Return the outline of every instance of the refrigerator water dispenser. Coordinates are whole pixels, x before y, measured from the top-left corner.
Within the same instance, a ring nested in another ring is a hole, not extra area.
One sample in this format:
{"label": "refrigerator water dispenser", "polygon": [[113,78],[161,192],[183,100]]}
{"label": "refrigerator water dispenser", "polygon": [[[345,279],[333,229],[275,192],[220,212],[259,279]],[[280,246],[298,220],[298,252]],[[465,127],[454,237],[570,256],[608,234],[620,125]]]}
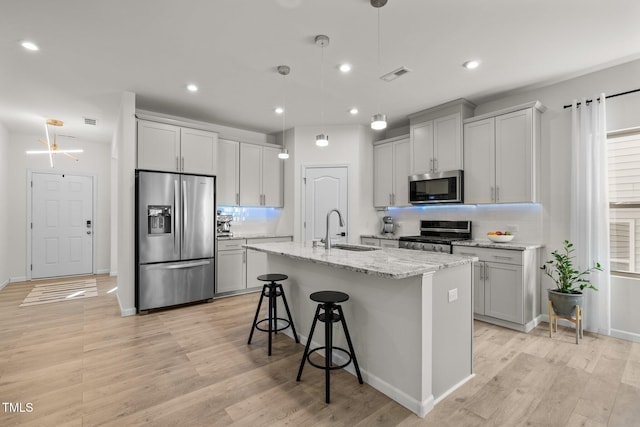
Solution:
{"label": "refrigerator water dispenser", "polygon": [[171,234],[171,206],[155,206],[148,206],[147,210],[148,222],[148,234]]}

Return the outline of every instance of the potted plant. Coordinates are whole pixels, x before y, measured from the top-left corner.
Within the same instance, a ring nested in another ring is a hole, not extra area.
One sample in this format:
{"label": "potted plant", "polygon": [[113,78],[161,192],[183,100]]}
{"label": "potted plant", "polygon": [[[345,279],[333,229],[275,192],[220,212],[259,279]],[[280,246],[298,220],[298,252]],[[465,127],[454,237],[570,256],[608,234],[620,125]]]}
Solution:
{"label": "potted plant", "polygon": [[556,314],[569,317],[575,312],[575,305],[583,306],[583,289],[591,289],[597,291],[597,288],[590,283],[589,276],[592,271],[602,271],[600,264],[596,261],[592,267],[582,271],[577,270],[573,264],[575,250],[573,244],[566,239],[563,244],[563,251],[554,250],[551,254],[553,258],[540,267],[556,284],[556,289],[548,289],[548,295]]}

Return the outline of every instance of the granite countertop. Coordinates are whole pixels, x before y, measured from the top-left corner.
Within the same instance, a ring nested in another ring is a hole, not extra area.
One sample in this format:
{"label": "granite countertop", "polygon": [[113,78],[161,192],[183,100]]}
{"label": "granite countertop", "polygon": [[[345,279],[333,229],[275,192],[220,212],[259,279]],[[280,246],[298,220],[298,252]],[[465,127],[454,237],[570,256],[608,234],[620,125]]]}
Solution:
{"label": "granite countertop", "polygon": [[292,235],[271,234],[267,234],[261,233],[262,234],[255,233],[251,234],[235,234],[232,236],[217,236],[217,240],[237,240],[244,239],[265,238],[293,238]]}
{"label": "granite countertop", "polygon": [[[282,242],[280,243],[270,243],[248,244],[243,246],[246,248],[272,254],[276,254],[299,260],[309,261],[315,263],[391,279],[401,279],[460,265],[478,261],[478,257],[471,257],[429,252],[390,248],[359,252],[333,248],[327,252],[322,245],[314,248],[311,242]],[[349,245],[353,246],[364,246],[362,245]]]}
{"label": "granite countertop", "polygon": [[402,236],[391,234],[364,234],[359,237],[364,238],[374,238],[379,239],[394,240],[398,240]]}
{"label": "granite countertop", "polygon": [[456,241],[452,242],[453,246],[479,247],[482,248],[503,249],[510,250],[517,250],[522,251],[532,249],[536,249],[544,247],[544,245],[538,243],[512,242],[499,243],[488,240],[464,240],[460,241]]}

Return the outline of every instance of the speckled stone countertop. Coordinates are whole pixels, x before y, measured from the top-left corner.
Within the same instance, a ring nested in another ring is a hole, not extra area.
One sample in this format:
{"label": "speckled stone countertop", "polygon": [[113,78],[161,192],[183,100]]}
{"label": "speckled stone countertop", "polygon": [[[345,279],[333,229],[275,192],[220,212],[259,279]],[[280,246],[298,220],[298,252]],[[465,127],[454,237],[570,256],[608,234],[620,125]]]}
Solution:
{"label": "speckled stone countertop", "polygon": [[389,234],[366,234],[359,236],[362,238],[373,238],[391,240],[399,240],[400,236],[399,235]]}
{"label": "speckled stone countertop", "polygon": [[464,240],[460,241],[456,241],[452,242],[453,246],[479,247],[482,248],[503,249],[510,250],[517,250],[522,251],[532,249],[536,249],[544,247],[544,245],[535,243],[513,242],[509,242],[501,243],[493,242],[489,240]]}
{"label": "speckled stone countertop", "polygon": [[217,236],[217,240],[235,240],[244,239],[265,238],[291,238],[294,236],[290,235],[265,234],[241,234],[235,235],[231,236],[232,237],[226,236]]}
{"label": "speckled stone countertop", "polygon": [[478,257],[472,257],[402,249],[389,248],[360,252],[333,248],[329,251],[325,250],[323,246],[312,248],[312,242],[283,242],[279,243],[268,243],[248,244],[243,247],[271,254],[276,254],[299,260],[309,261],[315,263],[391,279],[401,279],[439,270],[462,265],[477,261]]}

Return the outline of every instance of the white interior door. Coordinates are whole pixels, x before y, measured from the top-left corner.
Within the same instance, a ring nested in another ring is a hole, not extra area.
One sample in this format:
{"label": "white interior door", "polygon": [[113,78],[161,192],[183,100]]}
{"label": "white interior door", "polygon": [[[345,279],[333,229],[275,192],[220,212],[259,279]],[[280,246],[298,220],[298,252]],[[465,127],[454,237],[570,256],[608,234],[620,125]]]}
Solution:
{"label": "white interior door", "polygon": [[87,274],[93,274],[93,177],[46,173],[32,173],[32,187],[31,278],[40,278]]}
{"label": "white interior door", "polygon": [[[341,213],[346,226],[340,228],[337,214],[332,214],[330,218],[330,228],[332,241],[346,241],[348,234],[348,169],[345,165],[341,167],[306,167],[304,173],[304,217],[304,234],[305,240],[321,239],[325,237],[326,231],[326,214],[332,209],[337,208]],[[344,232],[345,236],[337,235]]]}

